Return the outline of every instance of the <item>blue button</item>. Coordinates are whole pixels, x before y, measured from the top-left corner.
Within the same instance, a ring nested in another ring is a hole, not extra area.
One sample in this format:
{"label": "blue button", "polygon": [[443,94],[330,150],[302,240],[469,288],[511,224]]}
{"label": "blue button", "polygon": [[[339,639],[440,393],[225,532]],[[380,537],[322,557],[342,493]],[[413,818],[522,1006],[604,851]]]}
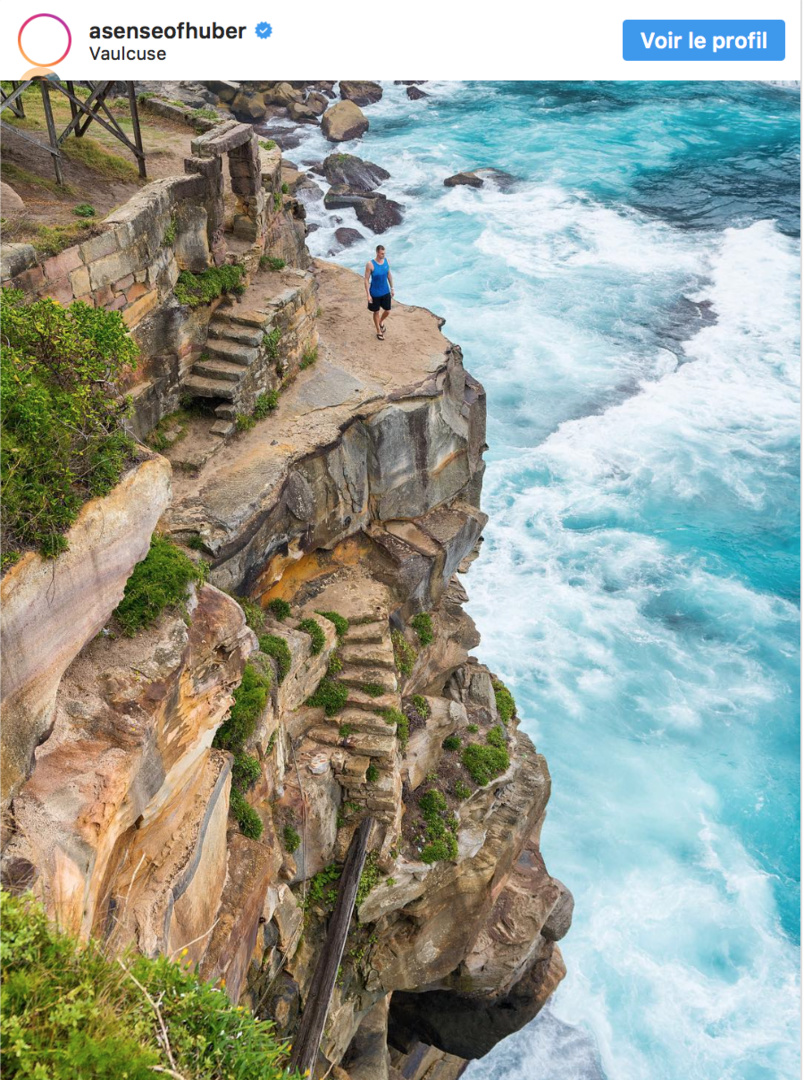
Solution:
{"label": "blue button", "polygon": [[785,59],[785,24],[783,20],[624,20],[623,25],[623,60],[630,61],[780,61]]}

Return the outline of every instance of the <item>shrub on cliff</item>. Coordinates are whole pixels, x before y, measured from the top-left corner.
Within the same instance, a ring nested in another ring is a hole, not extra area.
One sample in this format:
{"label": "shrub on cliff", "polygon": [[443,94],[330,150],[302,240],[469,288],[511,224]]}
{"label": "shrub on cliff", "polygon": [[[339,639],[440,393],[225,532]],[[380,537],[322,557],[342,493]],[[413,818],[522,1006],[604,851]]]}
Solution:
{"label": "shrub on cliff", "polygon": [[493,679],[493,686],[498,714],[503,723],[507,724],[512,719],[516,712],[516,703],[511,693],[501,680]]}
{"label": "shrub on cliff", "polygon": [[510,767],[510,759],[506,748],[495,745],[486,745],[471,743],[464,749],[461,760],[474,781],[481,786],[488,784],[491,780],[504,773]]}
{"label": "shrub on cliff", "polygon": [[411,625],[419,638],[420,644],[424,647],[428,645],[433,641],[434,635],[431,616],[427,613],[418,613],[411,621]]}
{"label": "shrub on cliff", "polygon": [[391,634],[391,638],[396,666],[401,675],[410,675],[413,669],[417,656],[417,651],[406,639],[400,631],[394,630]]}
{"label": "shrub on cliff", "polygon": [[95,941],[85,945],[55,929],[31,896],[15,897],[1,893],[3,981],[2,1048],[4,1071],[11,1077],[56,1080],[104,1080],[112,1076],[136,1080],[153,1080],[158,1074],[179,1075],[186,1080],[205,1080],[246,1077],[250,1080],[286,1080],[287,1047],[276,1038],[272,1025],[231,1004],[223,991],[201,981],[196,975],[164,957],[152,959],[138,955],[123,958],[122,963],[106,957]]}
{"label": "shrub on cliff", "polygon": [[209,267],[198,275],[186,270],[180,273],[173,291],[180,305],[193,308],[210,303],[219,296],[229,293],[236,295],[242,294],[245,287],[242,282],[244,267],[238,264],[230,264],[217,267]]}
{"label": "shrub on cliff", "polygon": [[147,556],[135,566],[126,584],[123,598],[114,614],[126,635],[131,636],[152,625],[165,610],[182,605],[186,599],[188,586],[192,583],[202,583],[206,578],[207,568],[204,562],[194,562],[166,537],[154,533]]}
{"label": "shrub on cliff", "polygon": [[234,756],[230,802],[230,811],[237,821],[242,833],[253,839],[258,839],[264,829],[259,816],[246,800],[245,793],[261,776],[261,767],[258,758],[245,752],[245,744],[254,732],[267,703],[271,685],[270,675],[249,662],[244,669],[240,685],[233,692],[234,702],[227,718],[215,734],[212,746],[231,752]]}
{"label": "shrub on cliff", "polygon": [[282,683],[290,669],[292,661],[292,656],[290,648],[286,640],[280,636],[268,634],[259,634],[258,641],[260,650],[265,654],[275,660],[277,667],[277,674],[278,682]]}
{"label": "shrub on cliff", "polygon": [[311,655],[315,655],[320,654],[326,644],[326,636],[318,623],[313,618],[307,618],[300,621],[298,629],[308,634],[311,638]]}
{"label": "shrub on cliff", "polygon": [[321,681],[315,692],[306,700],[305,704],[314,707],[323,707],[326,715],[331,716],[343,709],[347,702],[349,691],[348,687],[344,684],[325,676]]}
{"label": "shrub on cliff", "polygon": [[3,290],[0,326],[2,341],[1,393],[3,406],[2,463],[4,549],[9,553],[31,546],[47,557],[54,557],[67,548],[65,533],[88,498],[107,494],[117,483],[134,447],[121,425],[129,407],[116,385],[123,372],[134,364],[138,351],[119,313],[94,308],[77,301],[64,308],[48,297],[27,304],[20,290]]}

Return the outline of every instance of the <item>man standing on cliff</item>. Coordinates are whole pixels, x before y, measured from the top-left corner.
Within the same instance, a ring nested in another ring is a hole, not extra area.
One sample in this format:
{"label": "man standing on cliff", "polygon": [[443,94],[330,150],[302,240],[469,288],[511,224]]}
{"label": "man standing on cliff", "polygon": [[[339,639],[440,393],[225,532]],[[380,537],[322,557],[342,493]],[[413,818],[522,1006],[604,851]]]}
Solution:
{"label": "man standing on cliff", "polygon": [[369,310],[373,312],[373,319],[378,340],[383,341],[385,332],[385,322],[390,311],[392,298],[394,294],[393,281],[389,265],[386,259],[384,246],[378,245],[376,249],[375,258],[366,264],[365,271],[365,284]]}

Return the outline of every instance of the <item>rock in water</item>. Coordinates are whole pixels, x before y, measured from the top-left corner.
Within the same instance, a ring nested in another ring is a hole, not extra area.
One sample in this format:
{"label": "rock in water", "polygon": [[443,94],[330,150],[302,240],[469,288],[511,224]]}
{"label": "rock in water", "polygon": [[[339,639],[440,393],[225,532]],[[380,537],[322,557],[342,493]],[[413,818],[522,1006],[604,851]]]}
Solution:
{"label": "rock in water", "polygon": [[381,86],[377,82],[363,81],[340,81],[339,87],[342,99],[352,101],[359,106],[363,106],[375,103],[381,99],[383,91]]}
{"label": "rock in water", "polygon": [[479,176],[472,172],[462,172],[452,175],[444,180],[444,185],[448,187],[463,186],[468,186],[478,188],[483,186],[483,179]]}
{"label": "rock in water", "polygon": [[347,248],[352,246],[356,243],[363,239],[363,235],[356,229],[345,227],[341,227],[335,230],[335,237],[341,248]]}
{"label": "rock in water", "polygon": [[325,112],[321,121],[322,130],[326,138],[332,142],[340,142],[362,137],[369,128],[369,122],[359,107],[353,101],[345,100],[334,105]]}
{"label": "rock in water", "polygon": [[401,222],[403,214],[401,205],[379,193],[355,191],[343,185],[333,185],[325,195],[325,207],[329,209],[350,208],[354,209],[359,221],[376,233],[380,233]]}
{"label": "rock in water", "polygon": [[382,181],[387,179],[391,176],[386,170],[371,162],[362,160],[357,156],[339,153],[329,154],[323,163],[323,174],[331,185],[344,185],[354,191],[374,191]]}
{"label": "rock in water", "polygon": [[418,100],[429,97],[430,95],[414,86],[408,86],[406,91],[407,95],[410,100]]}

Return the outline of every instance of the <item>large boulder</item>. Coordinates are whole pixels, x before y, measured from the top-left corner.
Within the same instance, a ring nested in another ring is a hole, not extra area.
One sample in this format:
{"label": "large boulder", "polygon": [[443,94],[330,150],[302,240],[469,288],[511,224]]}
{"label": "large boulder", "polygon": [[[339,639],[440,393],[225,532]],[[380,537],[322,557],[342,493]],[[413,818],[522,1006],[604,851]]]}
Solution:
{"label": "large boulder", "polygon": [[359,221],[375,233],[381,233],[402,221],[403,215],[401,205],[378,192],[355,191],[343,185],[333,185],[325,195],[324,203],[327,209],[353,208]]}
{"label": "large boulder", "polygon": [[17,192],[8,183],[0,181],[0,205],[3,215],[7,217],[24,212],[25,208],[24,202]]}
{"label": "large boulder", "polygon": [[369,128],[369,122],[359,107],[353,101],[345,100],[334,105],[325,112],[321,121],[322,130],[326,138],[332,142],[340,142],[362,137]]}
{"label": "large boulder", "polygon": [[230,106],[232,110],[238,117],[242,117],[250,120],[262,120],[266,115],[266,105],[262,94],[256,93],[247,93],[241,90],[231,102]]}
{"label": "large boulder", "polygon": [[430,95],[415,86],[408,86],[406,90],[407,97],[411,100],[418,100],[429,97]]}
{"label": "large boulder", "polygon": [[318,113],[314,112],[307,104],[295,102],[291,102],[287,107],[289,117],[294,121],[298,123],[306,123],[317,124]]}
{"label": "large boulder", "polygon": [[363,81],[341,81],[339,86],[342,99],[351,101],[359,106],[363,106],[375,103],[381,99],[383,91],[381,86],[377,82]]}
{"label": "large boulder", "polygon": [[280,82],[271,87],[265,92],[264,96],[266,103],[270,104],[286,106],[292,103],[302,103],[304,100],[304,95],[302,91],[296,89],[287,82]]}
{"label": "large boulder", "polygon": [[317,116],[321,116],[325,112],[329,105],[329,101],[326,95],[317,91],[309,93],[304,104]]}
{"label": "large boulder", "polygon": [[332,153],[323,161],[323,174],[331,185],[344,185],[354,191],[362,191],[366,192],[375,190],[381,182],[389,178],[390,174],[382,167],[353,155],[342,153]]}

